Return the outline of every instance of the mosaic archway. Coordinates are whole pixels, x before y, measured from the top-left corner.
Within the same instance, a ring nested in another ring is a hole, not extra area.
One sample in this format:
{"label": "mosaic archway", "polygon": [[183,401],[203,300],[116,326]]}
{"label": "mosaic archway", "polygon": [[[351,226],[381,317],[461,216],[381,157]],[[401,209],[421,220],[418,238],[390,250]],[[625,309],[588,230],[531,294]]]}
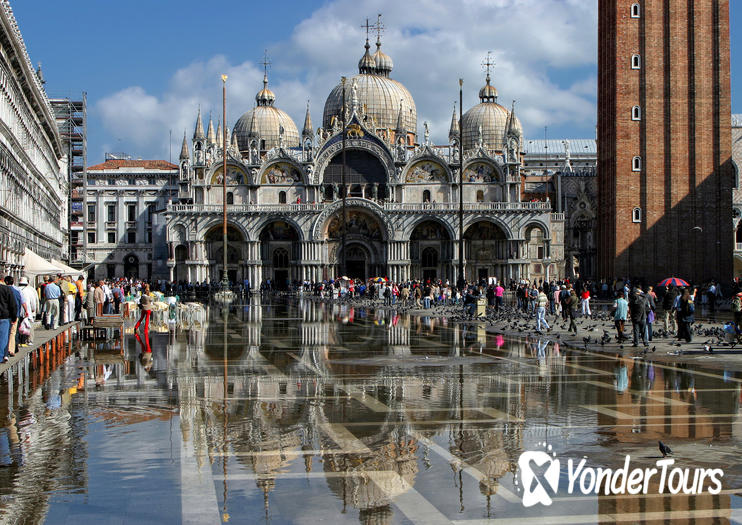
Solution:
{"label": "mosaic archway", "polygon": [[327,240],[330,275],[334,276],[344,273],[353,278],[365,278],[379,275],[383,276],[386,272],[386,245],[384,228],[380,218],[363,209],[351,209],[346,212],[346,220],[343,221],[342,210],[337,211],[327,220],[324,230],[324,239]]}

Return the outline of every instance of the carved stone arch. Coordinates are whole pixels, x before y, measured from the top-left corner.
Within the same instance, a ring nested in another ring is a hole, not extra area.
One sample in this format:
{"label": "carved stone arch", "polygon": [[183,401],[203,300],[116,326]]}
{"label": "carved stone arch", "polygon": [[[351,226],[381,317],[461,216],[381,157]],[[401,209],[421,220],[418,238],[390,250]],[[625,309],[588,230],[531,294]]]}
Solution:
{"label": "carved stone arch", "polygon": [[466,232],[470,227],[478,222],[489,222],[495,225],[502,230],[508,240],[513,239],[514,237],[512,228],[504,221],[498,217],[490,215],[479,214],[479,215],[470,216],[465,218],[463,225],[464,232]]}
{"label": "carved stone arch", "polygon": [[[221,217],[208,220],[198,228],[198,240],[200,241],[204,240],[205,235],[216,226],[221,226],[223,223]],[[241,233],[246,241],[255,240],[250,234],[249,230],[241,222],[228,219],[227,225],[233,227]]]}
{"label": "carved stone arch", "polygon": [[[376,217],[382,227],[383,240],[387,241],[393,238],[388,220],[384,211],[381,207],[372,201],[361,199],[351,198],[346,200],[346,208],[350,208],[363,209]],[[337,212],[342,209],[342,201],[337,201],[324,207],[321,213],[315,218],[310,231],[310,236],[309,240],[319,241],[323,240],[323,233],[328,220]]]}
{"label": "carved stone arch", "polygon": [[[233,160],[229,159],[227,163],[228,183],[227,181],[228,186],[235,185],[235,183],[229,181],[236,180],[237,185],[246,185],[251,183],[249,173],[244,165]],[[206,180],[212,185],[221,185],[221,180],[217,180],[217,177],[221,174],[223,167],[223,162],[215,162],[208,170]]]}
{"label": "carved stone arch", "polygon": [[188,241],[188,227],[181,223],[176,223],[170,226],[169,231],[168,240],[176,244],[184,243]]}
{"label": "carved stone arch", "polygon": [[[254,184],[259,185],[267,185],[274,184],[285,185],[294,185],[298,184],[307,185],[312,182],[308,180],[308,176],[301,164],[289,157],[277,157],[265,163],[259,170],[255,179]],[[270,182],[271,176],[276,176],[285,178],[286,182]],[[295,178],[298,173],[298,180]],[[295,170],[292,175],[291,170]],[[277,171],[281,173],[274,173]],[[292,178],[294,180],[289,182]]]}
{"label": "carved stone arch", "polygon": [[261,234],[266,227],[275,222],[285,222],[295,229],[298,235],[300,242],[305,240],[306,238],[305,232],[301,225],[293,218],[289,216],[276,213],[271,214],[260,218],[258,222],[254,224],[252,229],[255,233],[255,239],[259,239]]}
{"label": "carved stone arch", "polygon": [[[366,137],[346,139],[346,154],[351,151],[359,151],[371,154],[376,157],[383,167],[386,174],[386,179],[387,183],[396,183],[396,171],[394,161],[391,153],[384,143],[378,139],[372,140]],[[325,172],[334,157],[342,153],[342,140],[335,140],[342,134],[338,134],[327,141],[318,155],[315,163],[314,176],[314,184],[323,184],[325,177]]]}
{"label": "carved stone arch", "polygon": [[410,223],[405,229],[403,235],[403,240],[409,240],[415,230],[419,225],[429,221],[440,224],[448,234],[451,240],[456,239],[458,235],[455,227],[446,220],[445,218],[431,215],[422,215]]}
{"label": "carved stone arch", "polygon": [[551,233],[550,226],[541,219],[540,218],[532,217],[527,220],[524,225],[520,228],[519,233],[519,238],[525,239],[527,233],[529,229],[536,227],[542,230],[544,239],[551,239]]}
{"label": "carved stone arch", "polygon": [[489,157],[475,157],[466,161],[463,167],[464,175],[464,183],[492,183],[501,184],[506,182],[506,177],[502,167],[497,164],[495,160]]}

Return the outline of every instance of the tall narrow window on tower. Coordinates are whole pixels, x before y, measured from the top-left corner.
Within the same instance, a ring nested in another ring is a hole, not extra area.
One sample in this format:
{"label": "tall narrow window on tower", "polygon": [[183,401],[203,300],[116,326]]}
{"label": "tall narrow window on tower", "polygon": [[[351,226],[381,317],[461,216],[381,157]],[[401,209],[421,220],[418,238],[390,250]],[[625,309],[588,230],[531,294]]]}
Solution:
{"label": "tall narrow window on tower", "polygon": [[641,223],[642,217],[641,218],[642,214],[641,208],[637,207],[635,207],[632,211],[632,222],[635,223]]}
{"label": "tall narrow window on tower", "polygon": [[632,4],[631,9],[631,17],[634,18],[640,18],[641,14],[641,8],[639,2]]}
{"label": "tall narrow window on tower", "polygon": [[640,172],[642,168],[642,158],[639,156],[634,156],[632,160],[632,171],[636,172]]}
{"label": "tall narrow window on tower", "polygon": [[641,69],[641,56],[638,54],[634,54],[633,56],[632,54],[631,64],[631,68],[634,69]]}
{"label": "tall narrow window on tower", "polygon": [[632,111],[632,120],[636,121],[640,121],[641,119],[641,107],[637,105],[638,106],[633,106]]}

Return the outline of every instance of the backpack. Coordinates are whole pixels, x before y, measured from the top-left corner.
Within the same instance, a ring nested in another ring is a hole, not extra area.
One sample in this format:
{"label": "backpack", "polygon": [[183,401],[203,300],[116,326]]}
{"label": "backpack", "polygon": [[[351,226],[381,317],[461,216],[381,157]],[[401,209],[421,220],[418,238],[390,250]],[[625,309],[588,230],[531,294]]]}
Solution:
{"label": "backpack", "polygon": [[735,297],[732,302],[732,312],[737,313],[742,312],[742,299],[739,297]]}

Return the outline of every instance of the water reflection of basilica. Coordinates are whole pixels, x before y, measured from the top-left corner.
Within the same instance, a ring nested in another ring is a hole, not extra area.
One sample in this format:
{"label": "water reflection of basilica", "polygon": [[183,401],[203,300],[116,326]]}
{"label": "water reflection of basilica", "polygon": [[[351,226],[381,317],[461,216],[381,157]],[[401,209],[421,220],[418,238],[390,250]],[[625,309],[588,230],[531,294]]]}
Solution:
{"label": "water reflection of basilica", "polygon": [[[222,311],[211,309],[205,329],[151,334],[152,359],[141,359],[147,342],[126,336],[123,352],[95,345],[80,348],[81,357],[57,369],[56,376],[35,378],[42,388],[29,388],[24,407],[15,411],[17,420],[32,421],[28,426],[10,425],[31,439],[13,449],[24,455],[6,481],[30,486],[38,472],[69,472],[65,479],[76,479],[76,490],[88,491],[86,469],[101,468],[89,461],[82,424],[89,416],[130,433],[156,420],[171,422],[171,439],[181,438],[181,472],[191,468],[207,482],[199,490],[210,490],[218,480],[216,495],[221,513],[251,512],[253,522],[284,515],[288,507],[303,505],[319,507],[325,516],[366,523],[389,523],[419,509],[409,506],[412,500],[444,515],[472,519],[521,508],[513,477],[519,455],[541,441],[552,443],[562,451],[578,451],[600,466],[611,466],[625,454],[646,455],[646,442],[667,441],[687,457],[698,439],[714,444],[708,464],[732,463],[732,449],[738,441],[739,383],[736,377],[568,349],[546,339],[506,340],[475,325],[450,324],[443,320],[308,301],[232,307],[225,325]],[[714,499],[707,496],[621,499],[597,496],[599,513],[660,511],[671,502],[673,511],[714,508],[717,516],[726,516],[731,503],[727,494]],[[47,500],[27,496],[0,510],[3,516],[21,516],[33,506],[43,514]],[[314,488],[313,499],[296,501],[294,479]],[[65,444],[62,453],[53,454],[43,445],[51,439]],[[567,498],[553,507],[555,512],[574,512]],[[725,479],[725,488],[742,477],[732,470]],[[105,458],[126,465],[130,454],[122,450],[120,458]]]}

